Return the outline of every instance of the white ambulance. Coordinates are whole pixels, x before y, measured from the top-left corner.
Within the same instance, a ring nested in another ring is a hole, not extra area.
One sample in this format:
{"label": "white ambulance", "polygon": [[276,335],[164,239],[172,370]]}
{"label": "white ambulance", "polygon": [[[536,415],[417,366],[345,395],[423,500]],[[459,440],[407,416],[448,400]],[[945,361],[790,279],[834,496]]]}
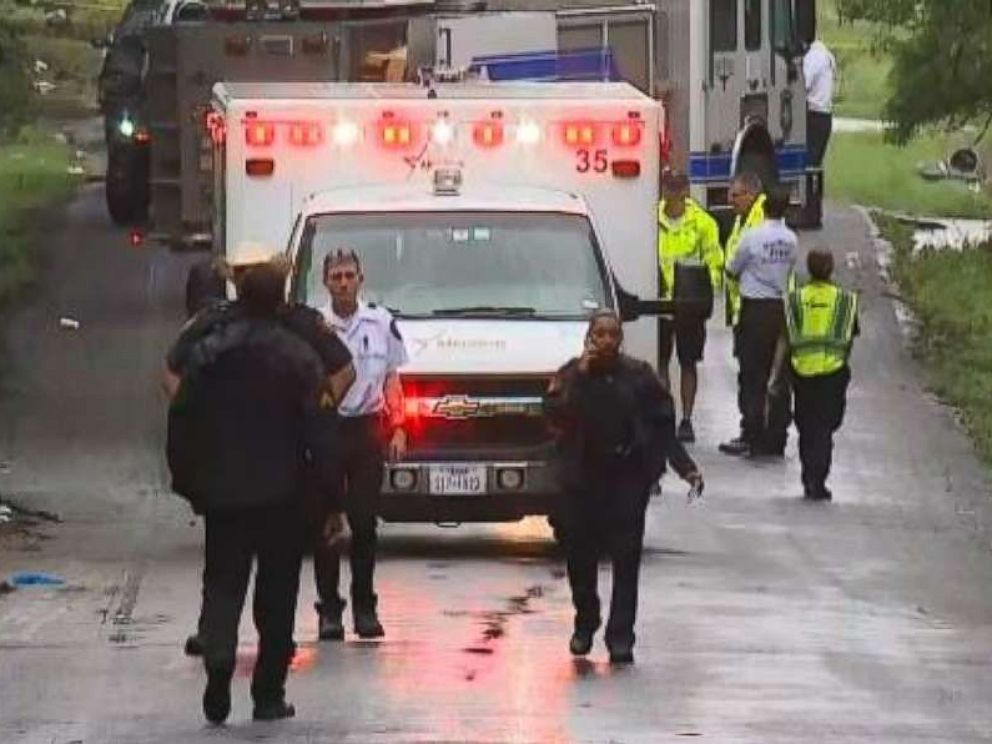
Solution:
{"label": "white ambulance", "polygon": [[656,248],[661,106],[626,83],[570,84],[460,82],[434,85],[332,84],[218,84],[213,95],[218,249],[230,255],[245,241],[285,245],[295,268],[290,291],[296,300],[318,307],[329,301],[321,276],[324,256],[342,247],[359,253],[365,274],[365,298],[394,312],[411,358],[402,375],[411,440],[410,459],[390,467],[385,478],[382,516],[385,520],[430,522],[509,521],[550,512],[557,488],[549,466],[554,441],[542,413],[542,395],[554,370],[581,352],[588,316],[599,308],[617,308],[626,321],[627,352],[653,362],[657,356],[657,320],[645,316],[660,311]]}

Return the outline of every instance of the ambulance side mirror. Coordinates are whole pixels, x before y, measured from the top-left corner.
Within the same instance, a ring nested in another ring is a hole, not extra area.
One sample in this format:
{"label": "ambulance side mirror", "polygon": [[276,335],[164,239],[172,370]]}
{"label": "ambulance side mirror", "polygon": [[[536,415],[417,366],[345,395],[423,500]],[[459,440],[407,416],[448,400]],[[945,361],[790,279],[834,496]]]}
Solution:
{"label": "ambulance side mirror", "polygon": [[669,300],[652,299],[646,300],[628,292],[617,283],[616,288],[619,314],[622,322],[632,322],[644,317],[653,317],[672,314],[674,310],[674,303]]}

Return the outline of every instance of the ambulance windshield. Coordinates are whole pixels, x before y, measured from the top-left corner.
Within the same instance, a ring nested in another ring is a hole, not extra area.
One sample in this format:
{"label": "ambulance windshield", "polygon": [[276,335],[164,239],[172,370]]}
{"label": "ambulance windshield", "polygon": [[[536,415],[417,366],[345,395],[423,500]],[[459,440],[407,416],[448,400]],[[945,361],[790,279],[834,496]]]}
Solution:
{"label": "ambulance windshield", "polygon": [[341,248],[354,250],[360,257],[365,278],[364,299],[383,305],[402,317],[490,317],[582,319],[596,309],[610,305],[605,269],[591,225],[584,216],[552,213],[468,212],[403,212],[312,216],[304,230],[297,263],[294,294],[297,300],[319,307],[329,301],[322,274],[325,256]]}

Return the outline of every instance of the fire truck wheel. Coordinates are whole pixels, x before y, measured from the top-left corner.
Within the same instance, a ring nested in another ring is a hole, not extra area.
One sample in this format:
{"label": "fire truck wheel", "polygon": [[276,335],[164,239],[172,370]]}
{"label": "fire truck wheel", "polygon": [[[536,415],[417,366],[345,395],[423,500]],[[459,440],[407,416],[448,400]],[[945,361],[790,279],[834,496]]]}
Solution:
{"label": "fire truck wheel", "polygon": [[778,183],[778,174],[777,169],[773,161],[766,155],[759,152],[751,151],[745,151],[740,158],[738,169],[738,173],[743,173],[752,172],[759,176],[766,191]]}
{"label": "fire truck wheel", "polygon": [[561,549],[565,549],[565,530],[561,518],[554,515],[547,517],[548,524],[552,531],[553,536],[557,546]]}
{"label": "fire truck wheel", "polygon": [[131,225],[147,220],[149,199],[149,186],[147,176],[147,169],[143,167],[140,156],[119,153],[112,149],[108,152],[108,165],[105,186],[106,203],[110,217],[117,225]]}

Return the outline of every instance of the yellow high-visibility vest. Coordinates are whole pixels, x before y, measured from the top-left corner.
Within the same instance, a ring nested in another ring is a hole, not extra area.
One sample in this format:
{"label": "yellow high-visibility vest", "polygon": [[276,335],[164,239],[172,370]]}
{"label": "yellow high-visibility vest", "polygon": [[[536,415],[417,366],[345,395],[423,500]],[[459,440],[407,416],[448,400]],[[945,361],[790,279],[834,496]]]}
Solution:
{"label": "yellow high-visibility vest", "polygon": [[[724,255],[725,265],[729,266],[738,250],[744,230],[755,227],[765,220],[764,208],[766,196],[761,193],[753,204],[747,216],[743,220],[740,215],[736,216],[733,228],[727,240]],[[728,277],[726,284],[726,309],[727,325],[736,326],[740,319],[741,301],[739,280],[735,280]]]}
{"label": "yellow high-visibility vest", "polygon": [[815,281],[788,293],[786,307],[786,319],[791,352],[792,365],[797,375],[804,377],[827,376],[840,370],[847,364],[856,325],[858,302],[857,295],[828,282]]}
{"label": "yellow high-visibility vest", "polygon": [[659,204],[658,215],[659,228],[658,251],[662,278],[661,299],[672,299],[674,287],[675,265],[680,261],[695,259],[708,267],[714,289],[721,287],[723,272],[723,257],[719,242],[719,228],[714,218],[695,202],[689,198],[683,218],[675,224],[665,213],[665,200]]}

